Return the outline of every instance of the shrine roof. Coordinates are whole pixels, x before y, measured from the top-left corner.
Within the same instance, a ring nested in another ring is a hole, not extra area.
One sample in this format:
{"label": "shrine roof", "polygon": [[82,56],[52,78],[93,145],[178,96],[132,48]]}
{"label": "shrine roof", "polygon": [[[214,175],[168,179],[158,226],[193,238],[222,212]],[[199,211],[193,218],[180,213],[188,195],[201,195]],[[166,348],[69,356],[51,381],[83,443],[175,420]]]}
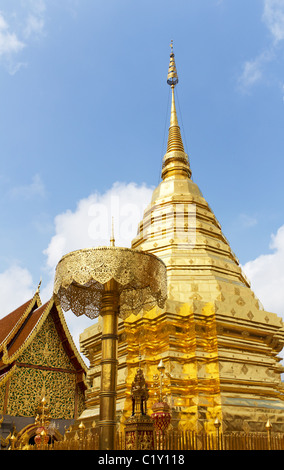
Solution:
{"label": "shrine roof", "polygon": [[1,319],[0,320],[0,351],[1,351],[5,342],[7,343],[11,337],[15,335],[18,330],[21,326],[25,319],[29,314],[33,310],[41,305],[41,301],[37,292],[32,298],[10,313]]}
{"label": "shrine roof", "polygon": [[41,328],[48,315],[51,315],[55,324],[57,331],[65,350],[69,357],[77,372],[82,372],[82,376],[86,372],[87,368],[74,343],[65,320],[64,315],[59,305],[57,306],[53,297],[42,306],[38,291],[37,291],[34,297],[0,320],[0,382],[18,358],[28,346]]}

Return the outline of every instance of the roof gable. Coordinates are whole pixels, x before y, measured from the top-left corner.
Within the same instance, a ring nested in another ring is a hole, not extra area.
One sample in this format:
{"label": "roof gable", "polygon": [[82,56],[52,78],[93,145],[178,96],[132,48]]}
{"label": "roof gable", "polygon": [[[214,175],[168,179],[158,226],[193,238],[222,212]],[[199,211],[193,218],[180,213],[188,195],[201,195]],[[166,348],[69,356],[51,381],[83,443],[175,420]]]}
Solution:
{"label": "roof gable", "polygon": [[8,342],[14,336],[21,326],[29,314],[31,312],[35,309],[41,306],[41,301],[38,292],[36,292],[32,299],[31,299],[1,319],[0,320],[0,351],[2,350],[3,344]]}
{"label": "roof gable", "polygon": [[[27,302],[0,321],[1,340],[0,347],[0,380],[2,375],[24,352],[39,332],[48,316],[51,315],[62,344],[67,355],[75,370],[83,373],[88,370],[74,343],[69,331],[62,311],[59,305],[56,305],[53,297],[43,305],[39,306],[40,300],[36,293],[33,299]],[[3,332],[1,329],[3,325]]]}
{"label": "roof gable", "polygon": [[44,319],[40,321],[41,325],[33,336],[32,340],[22,348],[22,353],[19,352],[17,359],[17,364],[22,365],[28,365],[34,367],[47,368],[54,368],[66,371],[76,371],[76,364],[70,360],[70,355],[64,346],[64,341],[56,325],[56,316],[54,310],[57,311],[54,305],[50,308],[50,312]]}

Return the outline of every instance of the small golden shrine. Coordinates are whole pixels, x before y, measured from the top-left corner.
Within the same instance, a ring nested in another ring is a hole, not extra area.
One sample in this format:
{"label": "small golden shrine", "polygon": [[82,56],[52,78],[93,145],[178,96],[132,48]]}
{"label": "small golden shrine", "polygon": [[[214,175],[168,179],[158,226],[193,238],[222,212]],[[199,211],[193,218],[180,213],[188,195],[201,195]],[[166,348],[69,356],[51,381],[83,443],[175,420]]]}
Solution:
{"label": "small golden shrine", "polygon": [[[132,248],[154,254],[164,262],[167,269],[168,297],[164,308],[155,307],[151,310],[120,320],[118,326],[117,424],[123,428],[132,412],[131,388],[138,364],[139,350],[141,354],[141,364],[149,389],[149,409],[156,399],[152,391],[153,377],[161,358],[170,373],[166,392],[171,402],[172,429],[197,431],[215,431],[216,418],[220,422],[222,431],[239,431],[256,432],[262,430],[263,424],[269,419],[276,431],[282,431],[284,423],[284,398],[281,377],[283,370],[279,354],[284,344],[284,331],[282,319],[275,314],[264,310],[254,293],[213,212],[198,186],[192,179],[189,159],[184,147],[177,116],[175,101],[175,88],[178,83],[178,76],[172,44],[167,82],[171,86],[172,103],[167,149],[162,162],[162,181],[153,192],[152,199],[139,225],[137,235],[132,242]],[[102,324],[100,320],[85,330],[80,337],[81,350],[91,362],[87,377],[90,386],[86,392],[86,409],[80,417],[85,421],[98,419],[99,399]]]}
{"label": "small golden shrine", "polygon": [[139,366],[131,386],[132,409],[132,413],[125,424],[125,432],[126,450],[154,450],[154,426],[153,421],[147,413],[147,403],[149,396],[149,392],[142,369]]}

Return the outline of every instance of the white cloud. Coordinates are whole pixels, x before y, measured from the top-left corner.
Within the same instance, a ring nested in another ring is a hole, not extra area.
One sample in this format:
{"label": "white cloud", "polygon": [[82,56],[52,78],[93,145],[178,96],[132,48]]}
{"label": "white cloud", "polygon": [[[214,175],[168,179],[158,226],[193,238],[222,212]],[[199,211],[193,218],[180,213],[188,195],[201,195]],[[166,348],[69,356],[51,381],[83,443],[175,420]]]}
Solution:
{"label": "white cloud", "polygon": [[9,191],[9,196],[13,198],[31,199],[35,197],[44,197],[45,195],[45,187],[43,182],[39,174],[37,174],[33,176],[32,181],[30,184],[18,186],[13,188]]}
{"label": "white cloud", "polygon": [[9,57],[13,54],[17,53],[22,50],[26,45],[17,37],[16,33],[10,31],[10,28],[3,15],[0,11],[0,57]]}
{"label": "white cloud", "polygon": [[261,78],[262,74],[260,67],[260,62],[257,58],[256,60],[250,61],[245,62],[242,75],[240,79],[241,83],[245,85],[245,86],[249,86],[253,84]]}
{"label": "white cloud", "polygon": [[114,220],[114,233],[117,246],[130,246],[131,241],[136,234],[139,221],[142,219],[143,211],[150,201],[153,190],[145,185],[139,186],[134,183],[125,184],[117,182],[108,190],[104,194],[96,193],[92,194],[87,198],[80,200],[74,212],[69,210],[64,213],[58,215],[55,219],[55,234],[52,238],[47,248],[44,252],[47,257],[47,266],[53,269],[64,254],[74,250],[92,246],[109,245],[110,240],[112,219]]}
{"label": "white cloud", "polygon": [[271,235],[271,242],[269,247],[272,251],[272,253],[261,255],[255,259],[246,263],[243,267],[245,273],[251,282],[252,289],[260,300],[266,310],[276,313],[284,319],[284,272],[283,268],[284,264],[284,225],[278,229],[276,235]]}
{"label": "white cloud", "polygon": [[263,52],[253,60],[246,61],[243,66],[242,74],[239,78],[239,84],[240,88],[244,91],[249,89],[253,85],[258,82],[262,79],[265,66],[268,62],[272,61],[275,55],[272,49]]}
{"label": "white cloud", "polygon": [[4,11],[6,12],[0,11],[0,57],[1,63],[8,71],[13,76],[18,70],[24,66],[27,66],[27,63],[19,59],[20,53],[30,45],[33,40],[38,38],[44,34],[46,5],[44,0],[25,0],[18,3],[17,8],[13,9],[8,2]]}
{"label": "white cloud", "polygon": [[277,45],[284,40],[284,0],[264,0],[264,5],[262,19],[264,23],[270,32],[272,37],[272,44],[271,44],[255,58],[247,61],[243,64],[242,71],[238,81],[241,91],[247,91],[255,84],[263,78],[266,65],[277,57]]}
{"label": "white cloud", "polygon": [[275,44],[284,39],[284,0],[265,0],[264,3],[263,20],[266,25],[271,33]]}
{"label": "white cloud", "polygon": [[45,25],[45,19],[46,5],[44,0],[29,0],[27,4],[27,0],[26,0],[27,6],[29,11],[26,20],[25,19],[24,34],[25,38],[29,38],[32,36],[39,36],[43,34]]}
{"label": "white cloud", "polygon": [[27,19],[26,28],[25,26],[24,34],[26,38],[27,38],[34,34],[37,35],[42,34],[42,33],[44,26],[44,22],[43,18],[39,18],[33,15],[29,15]]}
{"label": "white cloud", "polygon": [[253,227],[253,226],[257,225],[258,221],[256,217],[243,213],[239,215],[239,221],[242,227],[247,228]]}
{"label": "white cloud", "polygon": [[0,295],[1,303],[0,318],[6,315],[27,301],[33,296],[35,291],[35,287],[33,284],[32,276],[28,270],[19,266],[19,265],[15,263],[6,270],[0,274]]}

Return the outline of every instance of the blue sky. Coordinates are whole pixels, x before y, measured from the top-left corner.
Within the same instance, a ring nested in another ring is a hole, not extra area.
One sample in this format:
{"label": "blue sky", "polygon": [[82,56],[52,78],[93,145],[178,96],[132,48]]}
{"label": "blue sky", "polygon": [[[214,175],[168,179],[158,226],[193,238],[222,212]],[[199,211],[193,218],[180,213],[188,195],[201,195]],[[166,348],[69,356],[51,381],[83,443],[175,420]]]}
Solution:
{"label": "blue sky", "polygon": [[284,295],[278,292],[284,281],[281,267],[284,261],[283,167],[284,147],[284,0],[192,0],[162,1],[100,0],[0,0],[0,135],[1,143],[0,188],[1,192],[0,209],[2,223],[0,227],[0,279],[2,286],[2,316],[25,300],[36,288],[41,276],[43,292],[47,296],[51,286],[52,270],[64,251],[95,244],[89,235],[90,203],[109,201],[112,194],[126,200],[136,199],[141,206],[149,201],[152,190],[160,181],[161,161],[166,149],[166,139],[169,120],[169,87],[166,82],[171,40],[173,40],[179,80],[176,90],[179,122],[195,181],[208,201],[233,249],[251,277],[258,295],[264,292],[265,308],[284,313]]}

